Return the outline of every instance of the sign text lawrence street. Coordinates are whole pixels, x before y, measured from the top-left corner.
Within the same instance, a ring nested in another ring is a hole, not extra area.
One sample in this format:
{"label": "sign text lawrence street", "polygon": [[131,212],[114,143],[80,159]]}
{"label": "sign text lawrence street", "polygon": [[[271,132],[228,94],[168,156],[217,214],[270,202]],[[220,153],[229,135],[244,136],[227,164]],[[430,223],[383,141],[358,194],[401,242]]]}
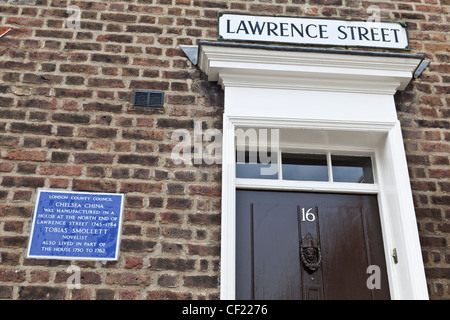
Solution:
{"label": "sign text lawrence street", "polygon": [[233,14],[221,14],[219,17],[219,39],[230,40],[272,42],[298,44],[338,46],[349,46],[372,47],[394,49],[409,49],[409,43],[406,30],[400,23],[353,21],[303,18],[260,16],[256,16]]}

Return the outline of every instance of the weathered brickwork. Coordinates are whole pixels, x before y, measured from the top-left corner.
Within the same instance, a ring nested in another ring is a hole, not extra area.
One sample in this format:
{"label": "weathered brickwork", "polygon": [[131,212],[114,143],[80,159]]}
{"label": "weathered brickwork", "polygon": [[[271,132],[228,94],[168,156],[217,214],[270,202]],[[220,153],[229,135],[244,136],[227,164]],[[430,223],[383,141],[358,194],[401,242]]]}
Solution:
{"label": "weathered brickwork", "polygon": [[[412,53],[423,53],[431,63],[419,79],[415,79],[406,91],[396,94],[396,103],[403,130],[430,297],[434,299],[450,299],[450,163],[450,110],[449,106],[450,54],[450,0],[363,1],[355,0],[114,0],[69,1],[61,0],[0,0],[0,25],[13,28],[0,42],[0,299],[218,299],[220,283],[220,209],[221,165],[195,164],[191,166],[175,164],[170,157],[175,142],[170,137],[176,128],[194,130],[193,120],[202,121],[203,129],[222,128],[223,92],[215,83],[209,83],[204,74],[185,57],[178,45],[195,45],[201,40],[215,40],[217,36],[217,13],[224,12],[366,20],[371,14],[366,11],[372,5],[379,6],[382,20],[407,22]],[[87,191],[126,192],[126,205],[119,262],[109,263],[24,259],[36,190],[43,187]],[[145,110],[130,106],[130,94],[135,89],[165,90],[165,109]],[[65,271],[72,263],[81,268],[81,289],[67,289],[66,282],[70,274]],[[67,28],[71,14],[66,11],[71,4],[81,8],[80,29]]]}

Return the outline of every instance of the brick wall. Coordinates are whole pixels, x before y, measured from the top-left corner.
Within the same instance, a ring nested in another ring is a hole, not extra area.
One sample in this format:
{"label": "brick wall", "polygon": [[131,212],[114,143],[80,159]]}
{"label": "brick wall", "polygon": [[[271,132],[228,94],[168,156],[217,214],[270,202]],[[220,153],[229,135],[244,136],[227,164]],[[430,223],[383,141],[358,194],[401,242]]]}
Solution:
{"label": "brick wall", "polygon": [[[340,18],[363,20],[368,18],[367,7],[379,5],[382,20],[408,22],[412,53],[424,53],[431,63],[427,70],[404,91],[396,95],[398,114],[402,123],[430,295],[433,299],[450,298],[450,257],[447,246],[450,241],[449,205],[450,173],[449,165],[450,129],[448,98],[450,73],[449,34],[450,0],[380,1],[334,0],[255,0],[243,1],[175,0],[72,1],[54,0],[0,0],[0,25],[14,27],[0,42],[0,299],[216,299],[219,295],[220,227],[220,166],[201,164],[190,166],[174,164],[169,155],[175,143],[170,135],[176,127],[193,130],[192,120],[203,121],[203,128],[220,128],[224,94],[216,84],[207,82],[205,76],[184,56],[178,45],[195,45],[201,40],[215,40],[217,35],[217,12],[223,12]],[[126,192],[126,203],[120,261],[106,263],[24,259],[36,189],[41,187],[89,191]],[[130,105],[130,93],[135,89],[164,90],[166,94],[164,110],[133,109]],[[66,288],[67,269],[72,263],[80,267],[82,288],[70,290]],[[81,8],[80,30],[67,28],[69,4]]]}

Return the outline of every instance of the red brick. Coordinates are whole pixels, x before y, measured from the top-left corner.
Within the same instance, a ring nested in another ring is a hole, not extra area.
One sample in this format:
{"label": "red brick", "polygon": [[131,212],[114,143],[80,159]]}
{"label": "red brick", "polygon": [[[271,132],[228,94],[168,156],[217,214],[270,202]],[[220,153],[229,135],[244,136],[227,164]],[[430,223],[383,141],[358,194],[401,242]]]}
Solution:
{"label": "red brick", "polygon": [[59,98],[91,98],[93,94],[93,92],[89,90],[67,89],[69,88],[56,88],[55,91],[55,96]]}
{"label": "red brick", "polygon": [[30,201],[32,195],[31,191],[19,190],[14,192],[13,201]]}
{"label": "red brick", "polygon": [[10,146],[10,147],[14,146],[18,146],[20,141],[20,138],[15,136],[4,135],[0,135],[0,146]]}
{"label": "red brick", "polygon": [[127,257],[126,260],[125,268],[128,269],[142,269],[143,265],[143,259],[138,257]]}
{"label": "red brick", "polygon": [[113,161],[114,156],[112,154],[98,153],[77,153],[75,154],[74,155],[74,159],[75,163],[79,164],[83,164],[87,163],[92,164],[111,164]]}
{"label": "red brick", "polygon": [[442,196],[431,196],[431,201],[433,204],[440,205],[450,206],[450,196],[444,195]]}
{"label": "red brick", "polygon": [[45,178],[39,177],[18,177],[4,176],[2,182],[1,186],[8,187],[23,187],[36,188],[40,188],[44,187],[45,183]]}
{"label": "red brick", "polygon": [[69,113],[54,113],[52,116],[52,121],[59,122],[61,122],[73,124],[88,124],[90,121],[90,116],[88,115],[84,115]]}
{"label": "red brick", "polygon": [[18,165],[17,171],[18,173],[29,174],[35,174],[36,172],[37,164],[33,163],[28,163],[20,162]]}
{"label": "red brick", "polygon": [[95,299],[98,300],[113,300],[115,296],[115,290],[111,289],[96,289],[95,292]]}
{"label": "red brick", "polygon": [[118,152],[130,152],[131,150],[131,143],[129,142],[116,142],[114,145],[114,150]]}
{"label": "red brick", "polygon": [[56,109],[57,107],[58,101],[55,99],[50,100],[38,99],[26,99],[24,100],[20,100],[19,102],[19,106],[21,106],[29,108],[48,109]]}
{"label": "red brick", "polygon": [[51,30],[37,30],[36,29],[35,34],[36,37],[53,38],[68,39],[72,39],[73,35],[73,31]]}
{"label": "red brick", "polygon": [[190,120],[182,120],[176,119],[170,118],[172,119],[161,118],[163,119],[158,119],[157,123],[157,127],[162,128],[184,128],[188,129],[192,128],[192,121]]}
{"label": "red brick", "polygon": [[119,290],[120,299],[123,300],[138,300],[139,296],[139,291],[133,290]]}
{"label": "red brick", "polygon": [[203,245],[191,244],[187,244],[188,252],[189,255],[210,256],[219,256],[220,254],[220,246],[214,245]]}
{"label": "red brick", "polygon": [[149,291],[147,295],[147,300],[192,300],[193,297],[191,292],[183,292],[163,291]]}
{"label": "red brick", "polygon": [[411,185],[413,190],[424,191],[436,191],[436,186],[435,182],[414,181],[413,182],[412,180]]}
{"label": "red brick", "polygon": [[422,246],[427,247],[445,247],[446,245],[446,239],[442,237],[430,236],[421,236],[420,238],[420,242]]}
{"label": "red brick", "polygon": [[166,287],[176,287],[178,283],[178,277],[173,275],[160,275],[158,278],[157,283],[159,286]]}
{"label": "red brick", "polygon": [[59,178],[55,179],[56,178],[50,178],[49,180],[50,184],[50,188],[56,188],[67,189],[69,185],[69,180],[67,179],[63,179]]}
{"label": "red brick", "polygon": [[221,195],[221,187],[219,186],[206,186],[198,185],[194,185],[189,187],[189,194],[192,195],[200,195],[214,197],[220,197]]}
{"label": "red brick", "polygon": [[116,182],[114,181],[104,181],[92,180],[77,179],[73,180],[73,189],[79,191],[83,191],[104,192],[108,192],[115,193],[117,188],[116,186]]}
{"label": "red brick", "polygon": [[[81,271],[80,276],[81,283],[82,285],[89,284],[101,284],[102,282],[102,278],[100,274],[96,272],[86,271]],[[66,283],[68,279],[73,273],[68,273],[70,272],[63,271],[57,272],[55,276],[55,283]]]}
{"label": "red brick", "polygon": [[439,131],[428,131],[426,132],[425,133],[425,138],[428,140],[441,140],[441,132]]}
{"label": "red brick", "polygon": [[160,67],[168,67],[169,65],[169,60],[159,59],[139,58],[141,57],[137,58],[134,58],[133,61],[133,65],[145,66]]}
{"label": "red brick", "polygon": [[120,34],[108,34],[106,35],[101,35],[97,36],[96,40],[98,41],[105,42],[111,42],[128,43],[132,43],[133,41],[133,37],[128,35]]}
{"label": "red brick", "polygon": [[163,131],[153,130],[123,130],[123,134],[122,135],[124,139],[137,140],[162,140],[164,136],[164,132]]}
{"label": "red brick", "polygon": [[98,72],[98,66],[79,64],[62,64],[60,67],[60,71],[63,72],[82,73],[93,74],[97,74]]}
{"label": "red brick", "polygon": [[188,222],[195,225],[220,225],[220,223],[221,219],[219,214],[209,214],[198,213],[194,214],[189,214],[188,217]]}
{"label": "red brick", "polygon": [[168,253],[171,254],[179,254],[183,252],[183,245],[175,243],[171,243],[165,242],[162,245],[162,252]]}
{"label": "red brick", "polygon": [[66,176],[80,176],[82,172],[83,167],[81,166],[60,166],[53,165],[49,166],[41,166],[40,169],[39,173],[43,175],[47,175]]}
{"label": "red brick", "polygon": [[163,30],[162,28],[156,26],[146,25],[127,25],[126,28],[126,32],[141,34],[150,34],[152,33],[157,34],[161,34]]}
{"label": "red brick", "polygon": [[155,156],[141,156],[135,155],[129,154],[131,155],[119,155],[118,159],[118,163],[123,164],[134,164],[144,166],[155,166],[158,164],[159,158]]}
{"label": "red brick", "polygon": [[195,181],[196,177],[196,173],[193,171],[175,171],[174,175],[175,177],[175,179],[182,181]]}
{"label": "red brick", "polygon": [[41,51],[37,52],[33,52],[29,53],[29,58],[34,61],[35,60],[55,61],[63,61],[67,60],[67,55],[65,54],[60,53],[56,52],[48,52]]}
{"label": "red brick", "polygon": [[109,151],[111,146],[109,142],[107,141],[93,141],[92,144],[91,149],[96,151],[100,151],[107,152]]}
{"label": "red brick", "polygon": [[444,192],[450,192],[450,182],[438,182],[438,184],[440,187],[440,189]]}
{"label": "red brick", "polygon": [[23,270],[5,269],[0,269],[0,281],[3,282],[24,282],[25,280],[25,273],[27,273]]}
{"label": "red brick", "polygon": [[122,105],[120,104],[114,104],[95,102],[91,102],[93,103],[89,103],[83,104],[83,110],[86,111],[99,111],[104,112],[121,113],[122,111]]}
{"label": "red brick", "polygon": [[180,198],[168,198],[166,208],[171,209],[191,209],[192,207],[192,200],[188,199]]}
{"label": "red brick", "polygon": [[31,37],[32,35],[33,30],[26,28],[13,28],[8,32],[8,38],[4,38],[7,39],[8,39],[9,37],[14,38],[20,37],[18,38],[25,37]]}
{"label": "red brick", "polygon": [[148,194],[149,193],[160,193],[162,189],[162,183],[155,183],[133,182],[123,182],[122,181],[120,190],[125,193],[136,192]]}
{"label": "red brick", "polygon": [[32,214],[33,210],[33,207],[15,206],[0,206],[0,217],[15,217],[30,218]]}
{"label": "red brick", "polygon": [[137,16],[136,15],[117,13],[102,13],[101,15],[101,19],[110,21],[121,22],[134,22],[137,20]]}
{"label": "red brick", "polygon": [[114,79],[96,78],[90,78],[88,81],[88,85],[94,87],[113,88],[124,88],[125,86],[122,80],[118,79]]}
{"label": "red brick", "polygon": [[34,62],[29,62],[9,61],[0,61],[0,69],[17,70],[25,70],[34,71],[36,68],[36,63]]}
{"label": "red brick", "polygon": [[7,232],[12,232],[19,233],[19,234],[23,232],[23,228],[24,224],[22,221],[5,221],[4,224],[3,230]]}
{"label": "red brick", "polygon": [[144,274],[126,273],[110,273],[112,274],[107,274],[106,279],[106,284],[128,285],[148,285],[150,281],[150,277]]}
{"label": "red brick", "polygon": [[64,47],[65,50],[79,50],[96,51],[100,51],[101,49],[101,44],[97,43],[74,42],[67,42]]}
{"label": "red brick", "polygon": [[121,251],[130,252],[149,252],[153,251],[155,246],[156,246],[156,242],[154,241],[138,239],[122,239],[121,242]]}
{"label": "red brick", "polygon": [[125,206],[128,208],[142,208],[144,200],[143,197],[137,196],[128,196],[126,197]]}
{"label": "red brick", "polygon": [[13,286],[9,286],[1,285],[0,288],[0,299],[12,299],[13,297],[13,291],[14,287]]}
{"label": "red brick", "polygon": [[185,276],[183,277],[184,285],[188,287],[205,288],[217,288],[219,285],[217,276],[211,276],[204,275],[200,276]]}
{"label": "red brick", "polygon": [[78,135],[81,137],[96,138],[115,138],[117,135],[118,130],[113,128],[99,128],[89,127],[87,128],[80,128],[79,131]]}
{"label": "red brick", "polygon": [[20,286],[19,289],[19,299],[22,300],[65,300],[65,295],[66,289],[65,287],[41,286]]}
{"label": "red brick", "polygon": [[129,60],[128,57],[116,55],[102,54],[93,54],[92,57],[92,61],[95,62],[99,62],[117,64],[127,64]]}
{"label": "red brick", "polygon": [[442,152],[449,153],[450,151],[450,144],[438,143],[433,143],[425,142],[421,144],[423,150],[429,152]]}
{"label": "red brick", "polygon": [[0,163],[0,172],[11,172],[14,167],[14,165],[15,164],[11,163],[3,162],[5,163]]}
{"label": "red brick", "polygon": [[165,238],[184,239],[188,240],[192,238],[192,231],[188,229],[185,229],[177,227],[167,227],[162,229],[162,234]]}
{"label": "red brick", "polygon": [[142,211],[126,210],[125,213],[125,220],[128,221],[139,221],[154,222],[155,220],[156,215],[154,212]]}
{"label": "red brick", "polygon": [[37,133],[46,135],[50,135],[52,130],[52,126],[50,125],[42,124],[33,124],[27,123],[15,122],[10,124],[10,131],[12,132],[25,133],[31,133],[35,134]]}
{"label": "red brick", "polygon": [[46,160],[46,152],[42,151],[19,150],[18,150],[16,151],[12,151],[6,154],[4,158],[9,160],[30,161],[37,161],[41,162]]}
{"label": "red brick", "polygon": [[161,214],[160,212],[160,217],[159,222],[163,224],[172,223],[176,223],[181,224],[183,221],[183,215],[177,213],[171,212],[162,212]]}
{"label": "red brick", "polygon": [[[47,148],[52,149],[65,149],[82,150],[86,150],[87,148],[87,141],[83,140],[74,139],[66,138],[60,138],[58,139],[50,138],[46,140],[46,144]],[[53,153],[52,156],[52,160],[54,159],[53,156],[54,155],[59,158],[54,158],[56,159],[63,160],[59,157],[63,155],[62,153]],[[65,160],[67,160],[66,155],[68,156],[68,154],[64,154]]]}
{"label": "red brick", "polygon": [[31,272],[31,282],[44,283],[49,282],[50,278],[50,273],[49,271],[41,270],[36,270]]}
{"label": "red brick", "polygon": [[194,0],[194,6],[198,7],[209,8],[228,9],[228,5],[227,1],[219,1],[201,0]]}
{"label": "red brick", "polygon": [[171,258],[150,258],[150,269],[153,270],[164,270],[183,271],[194,270],[195,264],[195,260],[191,259]]}
{"label": "red brick", "polygon": [[44,22],[44,20],[42,19],[28,18],[22,17],[8,17],[5,23],[8,24],[23,26],[36,27],[42,27]]}
{"label": "red brick", "polygon": [[26,248],[27,244],[27,237],[19,236],[0,236],[0,246],[4,248]]}

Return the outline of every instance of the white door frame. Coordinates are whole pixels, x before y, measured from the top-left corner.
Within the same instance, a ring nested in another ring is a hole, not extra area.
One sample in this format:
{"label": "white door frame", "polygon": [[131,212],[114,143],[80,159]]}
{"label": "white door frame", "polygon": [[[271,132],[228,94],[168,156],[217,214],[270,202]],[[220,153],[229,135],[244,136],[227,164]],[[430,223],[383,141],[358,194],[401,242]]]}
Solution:
{"label": "white door frame", "polygon": [[[392,299],[428,299],[425,275],[400,124],[397,118],[393,96],[395,92],[406,87],[422,58],[415,55],[383,55],[363,52],[343,54],[346,52],[284,49],[277,47],[234,45],[219,43],[202,43],[199,52],[199,67],[208,74],[210,81],[217,81],[223,85],[225,94],[225,111],[223,123],[221,279],[221,299],[235,299],[236,197],[236,188],[245,184],[235,178],[235,128],[275,128],[299,133],[291,143],[298,147],[359,152],[372,152],[375,157],[374,169],[377,179],[377,189],[359,191],[378,194],[387,269]],[[363,187],[341,183],[332,184],[304,183],[277,186],[269,183],[267,189],[284,189],[333,192],[354,192]],[[391,252],[395,249],[398,255],[398,263],[394,263]]]}

